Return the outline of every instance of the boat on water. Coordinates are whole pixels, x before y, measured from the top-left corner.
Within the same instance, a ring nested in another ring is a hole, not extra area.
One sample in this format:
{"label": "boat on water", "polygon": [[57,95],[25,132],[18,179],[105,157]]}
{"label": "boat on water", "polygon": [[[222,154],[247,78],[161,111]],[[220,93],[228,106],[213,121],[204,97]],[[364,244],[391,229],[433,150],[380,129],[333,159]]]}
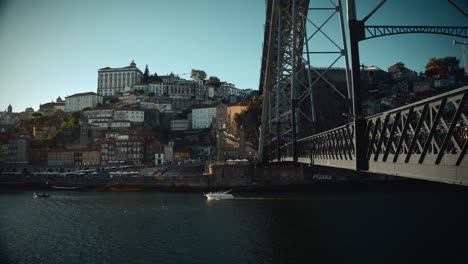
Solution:
{"label": "boat on water", "polygon": [[221,191],[205,193],[204,196],[209,200],[219,200],[230,199],[234,199],[234,196],[228,192],[231,192],[231,190],[227,190],[229,191]]}
{"label": "boat on water", "polygon": [[77,186],[51,186],[51,188],[58,190],[81,190],[81,187]]}
{"label": "boat on water", "polygon": [[44,198],[49,197],[49,194],[45,193],[38,193],[34,192],[33,195],[34,193],[34,198],[38,198],[39,197]]}
{"label": "boat on water", "polygon": [[144,189],[137,187],[111,187],[110,190],[114,192],[132,192],[141,191]]}

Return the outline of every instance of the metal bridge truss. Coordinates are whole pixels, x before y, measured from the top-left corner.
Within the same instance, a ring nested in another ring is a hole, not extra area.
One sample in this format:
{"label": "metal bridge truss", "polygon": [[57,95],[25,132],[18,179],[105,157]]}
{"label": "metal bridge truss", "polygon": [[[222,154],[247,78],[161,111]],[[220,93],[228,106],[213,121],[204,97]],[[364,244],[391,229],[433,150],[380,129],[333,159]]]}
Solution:
{"label": "metal bridge truss", "polygon": [[[264,97],[261,131],[259,149],[259,155],[265,160],[279,159],[280,149],[284,144],[290,144],[296,161],[298,156],[297,145],[297,138],[308,136],[315,129],[314,124],[316,120],[314,105],[314,98],[313,91],[321,81],[337,92],[342,98],[349,99],[349,86],[347,95],[336,88],[325,76],[328,70],[334,66],[343,57],[345,61],[346,74],[349,74],[348,65],[341,1],[320,1],[325,3],[325,7],[309,7],[309,0],[269,0],[267,4],[267,22],[265,26],[265,37],[260,84],[260,91]],[[336,55],[334,61],[326,68],[319,70],[311,67],[311,55],[320,54]],[[325,33],[324,27],[331,19],[338,16],[341,27],[341,41],[336,41]],[[330,49],[326,51],[317,51],[308,45],[319,35],[324,36],[330,43]],[[314,16],[316,12],[329,12],[329,16],[320,24],[314,23],[310,16]],[[310,72],[319,77],[312,80]]]}
{"label": "metal bridge truss", "polygon": [[364,39],[369,39],[384,36],[400,34],[411,33],[424,33],[446,35],[454,36],[459,37],[468,38],[468,27],[453,27],[431,26],[365,26],[365,35]]}
{"label": "metal bridge truss", "polygon": [[[457,184],[468,185],[468,159],[466,155],[468,144],[468,85],[456,90],[376,115],[365,118],[366,127],[364,147],[366,151],[366,161],[368,165],[368,172],[379,173]],[[298,140],[298,146],[300,150],[299,162],[317,165],[349,169],[355,169],[354,122],[313,136]],[[280,160],[292,160],[291,148],[288,144],[282,148]]]}

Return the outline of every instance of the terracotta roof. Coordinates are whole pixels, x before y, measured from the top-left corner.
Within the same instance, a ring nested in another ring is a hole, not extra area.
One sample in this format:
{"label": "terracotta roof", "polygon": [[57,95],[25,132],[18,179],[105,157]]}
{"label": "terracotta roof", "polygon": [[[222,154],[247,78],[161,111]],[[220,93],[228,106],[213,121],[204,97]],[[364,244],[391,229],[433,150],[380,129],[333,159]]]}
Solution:
{"label": "terracotta roof", "polygon": [[42,104],[41,103],[40,108],[52,108],[56,106],[65,106],[65,103],[63,102],[54,103],[56,102],[51,102],[49,103]]}
{"label": "terracotta roof", "polygon": [[75,97],[86,96],[93,95],[97,96],[99,95],[93,92],[87,92],[85,93],[80,93],[74,94],[70,96],[65,97],[68,98]]}

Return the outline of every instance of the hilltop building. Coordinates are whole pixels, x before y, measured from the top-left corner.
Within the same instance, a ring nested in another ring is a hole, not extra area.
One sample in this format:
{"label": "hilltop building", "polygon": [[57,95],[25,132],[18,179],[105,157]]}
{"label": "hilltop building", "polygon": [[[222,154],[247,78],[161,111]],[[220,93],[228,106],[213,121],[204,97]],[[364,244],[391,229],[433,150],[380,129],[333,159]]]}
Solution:
{"label": "hilltop building", "polygon": [[143,80],[143,73],[137,67],[133,60],[129,66],[120,68],[112,68],[108,67],[102,68],[98,70],[98,94],[101,96],[117,96],[119,92],[123,92],[126,87],[131,88],[137,84],[141,84]]}
{"label": "hilltop building", "polygon": [[39,111],[40,112],[44,115],[47,116],[49,116],[53,114],[58,110],[65,111],[65,101],[60,98],[62,97],[58,97],[55,102],[46,103],[44,104],[40,104]]}

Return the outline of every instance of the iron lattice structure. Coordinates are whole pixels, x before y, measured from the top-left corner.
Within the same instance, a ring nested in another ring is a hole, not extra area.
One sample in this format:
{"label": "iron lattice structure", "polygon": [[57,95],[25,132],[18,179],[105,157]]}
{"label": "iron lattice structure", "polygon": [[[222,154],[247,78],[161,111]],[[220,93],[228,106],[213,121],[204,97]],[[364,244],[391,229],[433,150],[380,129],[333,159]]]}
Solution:
{"label": "iron lattice structure", "polygon": [[[268,0],[267,5],[267,16],[265,28],[265,39],[263,51],[260,85],[259,90],[263,96],[262,123],[259,148],[259,155],[264,161],[269,160],[279,159],[281,152],[286,146],[290,146],[293,158],[296,162],[299,153],[297,146],[297,139],[306,137],[315,131],[316,113],[314,101],[314,89],[323,82],[345,99],[349,99],[349,88],[344,92],[337,89],[333,83],[327,80],[326,74],[340,59],[344,58],[346,76],[349,72],[341,1],[315,1],[314,4],[321,2],[322,7],[311,7],[309,0]],[[341,41],[336,41],[325,32],[324,27],[334,17],[338,17],[341,33]],[[327,54],[336,56],[328,66],[319,70],[311,66],[313,62],[311,56],[316,54]],[[319,34],[329,41],[329,50],[313,50],[309,45]],[[320,11],[329,11],[329,16],[320,24],[315,22],[309,17]],[[317,77],[312,79],[312,73]]]}
{"label": "iron lattice structure", "polygon": [[[468,185],[468,160],[466,156],[468,145],[468,85],[461,88],[399,108],[365,118],[366,128],[365,132],[366,160],[369,165],[369,172],[381,173],[457,184]],[[304,163],[342,168],[353,169],[356,157],[354,136],[355,126],[353,122],[346,125],[297,141],[300,151],[299,161]],[[287,151],[282,152],[281,160],[292,160],[290,153],[290,146]]]}

